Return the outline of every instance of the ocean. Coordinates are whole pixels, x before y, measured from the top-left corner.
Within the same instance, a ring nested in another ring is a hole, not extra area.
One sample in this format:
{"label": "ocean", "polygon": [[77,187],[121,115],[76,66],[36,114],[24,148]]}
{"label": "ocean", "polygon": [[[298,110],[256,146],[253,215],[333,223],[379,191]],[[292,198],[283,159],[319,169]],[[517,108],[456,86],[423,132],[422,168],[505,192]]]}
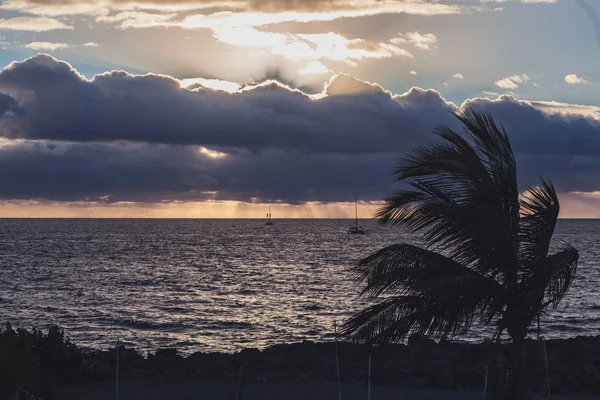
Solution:
{"label": "ocean", "polygon": [[[0,219],[0,321],[9,321],[15,326],[45,328],[53,324],[61,326],[73,342],[85,348],[105,349],[120,342],[144,352],[175,346],[183,353],[219,351],[231,352],[250,347],[262,348],[270,345],[308,340],[331,340],[335,322],[340,323],[369,302],[358,297],[359,291],[348,269],[358,260],[387,245],[402,241],[417,243],[419,238],[395,228],[382,227],[372,220],[362,220],[360,224],[369,230],[367,235],[347,235],[350,220],[274,220],[275,226],[265,226],[265,220],[82,219]],[[542,320],[542,334],[549,339],[600,334],[600,297],[596,288],[600,277],[599,262],[600,220],[559,220],[555,235],[558,244],[562,239],[580,250],[580,261],[577,278],[561,306]],[[477,341],[489,336],[489,332],[477,330],[457,340]]]}

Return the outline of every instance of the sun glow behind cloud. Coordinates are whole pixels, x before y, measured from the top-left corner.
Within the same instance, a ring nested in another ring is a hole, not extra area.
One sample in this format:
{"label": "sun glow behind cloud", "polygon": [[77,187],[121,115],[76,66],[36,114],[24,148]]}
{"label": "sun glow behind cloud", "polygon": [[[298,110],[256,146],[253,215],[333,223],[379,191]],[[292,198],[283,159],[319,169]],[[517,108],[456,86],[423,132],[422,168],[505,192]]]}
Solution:
{"label": "sun glow behind cloud", "polygon": [[225,153],[214,150],[209,149],[204,147],[200,147],[198,151],[199,151],[199,153],[213,159],[218,159],[226,157],[228,155]]}
{"label": "sun glow behind cloud", "polygon": [[218,79],[191,78],[190,78],[180,80],[181,83],[181,87],[191,89],[196,89],[198,85],[207,88],[219,91],[222,91],[230,93],[234,93],[240,90],[241,86],[237,83]]}
{"label": "sun glow behind cloud", "polygon": [[301,75],[317,75],[326,74],[332,72],[331,69],[330,69],[319,61],[311,61],[304,67],[298,71]]}
{"label": "sun glow behind cloud", "polygon": [[219,42],[241,47],[253,47],[269,50],[272,55],[280,56],[293,61],[306,61],[310,62],[298,71],[302,75],[329,72],[329,69],[322,64],[322,60],[338,61],[353,66],[357,66],[357,61],[369,59],[380,59],[396,57],[403,59],[411,59],[415,56],[409,51],[389,42],[374,42],[358,38],[350,39],[333,32],[314,34],[291,34],[272,32],[265,32],[249,26],[231,28],[220,28],[214,29],[214,36]]}

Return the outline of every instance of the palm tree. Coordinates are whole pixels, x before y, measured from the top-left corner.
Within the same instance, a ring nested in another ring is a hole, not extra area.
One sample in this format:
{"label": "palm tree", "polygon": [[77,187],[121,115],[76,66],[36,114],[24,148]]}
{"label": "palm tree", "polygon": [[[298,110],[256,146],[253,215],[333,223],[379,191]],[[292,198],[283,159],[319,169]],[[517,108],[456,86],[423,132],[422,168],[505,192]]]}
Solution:
{"label": "palm tree", "polygon": [[448,127],[439,127],[434,132],[442,139],[417,147],[405,156],[394,171],[396,181],[407,183],[412,189],[397,191],[376,215],[382,224],[402,226],[413,232],[420,233],[425,247],[402,243],[383,248],[359,262],[355,269],[358,283],[366,284],[360,295],[380,299],[378,303],[359,312],[345,323],[342,333],[356,342],[379,344],[399,342],[414,334],[444,338],[467,332],[475,323],[495,327],[495,340],[505,331],[512,341],[511,377],[506,399],[528,399],[530,386],[523,359],[525,340],[529,327],[542,314],[557,307],[575,276],[579,252],[568,244],[559,252],[549,255],[550,244],[559,212],[559,202],[553,184],[543,179],[538,187],[528,189],[521,195],[518,190],[515,159],[505,128],[497,126],[490,115],[468,110],[458,110],[453,113],[464,126],[465,135],[461,135]]}

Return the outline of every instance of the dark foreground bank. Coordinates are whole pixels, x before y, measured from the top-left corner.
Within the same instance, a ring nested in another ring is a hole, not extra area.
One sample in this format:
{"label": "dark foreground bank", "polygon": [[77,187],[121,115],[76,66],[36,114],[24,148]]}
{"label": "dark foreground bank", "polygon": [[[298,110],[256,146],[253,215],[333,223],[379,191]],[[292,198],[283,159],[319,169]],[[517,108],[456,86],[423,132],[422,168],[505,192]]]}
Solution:
{"label": "dark foreground bank", "polygon": [[[130,400],[196,400],[200,399],[219,400],[234,400],[236,391],[233,385],[221,382],[214,383],[197,381],[183,381],[166,379],[158,382],[145,380],[127,380],[120,383],[120,398]],[[338,399],[338,391],[337,384],[326,382],[263,382],[246,384],[240,396],[244,400],[333,400]],[[482,390],[454,390],[450,391],[431,389],[406,389],[391,385],[373,385],[370,398],[378,400],[481,400],[483,396]],[[59,396],[59,400],[103,400],[115,398],[115,386],[113,381],[102,383],[92,383],[76,385],[67,389]],[[342,384],[341,393],[343,400],[365,400],[367,396],[366,384]],[[553,400],[600,400],[600,395],[580,394],[560,394],[551,396]],[[533,394],[532,399],[543,399],[541,395]]]}
{"label": "dark foreground bank", "polygon": [[[176,393],[180,390],[187,390],[191,394],[204,390],[214,390],[219,393],[229,393],[220,387],[233,389],[240,380],[247,393],[275,388],[284,388],[298,394],[303,390],[315,390],[314,400],[318,400],[319,385],[328,390],[336,389],[335,343],[303,343],[277,345],[263,350],[247,349],[235,354],[211,353],[196,353],[186,357],[181,356],[176,349],[164,349],[145,356],[125,347],[119,348],[119,374],[123,391],[158,393],[164,390]],[[368,347],[347,343],[339,343],[340,380],[347,387],[366,387],[369,352],[372,360],[371,375],[375,390],[383,390],[381,398],[386,398],[384,392],[420,389],[457,390],[466,393],[482,393],[486,366],[500,353],[508,350],[507,346],[487,343],[477,344],[465,344],[412,339],[407,345]],[[82,390],[102,397],[103,390],[114,393],[117,353],[116,349],[86,353],[68,340],[60,329],[54,327],[46,334],[39,331],[14,330],[10,327],[0,332],[0,397],[9,395],[16,384],[45,398],[75,399]],[[600,394],[600,337],[578,337],[573,339],[546,341],[551,393]],[[539,357],[540,364],[534,377],[533,388],[541,388],[544,382],[543,357]],[[533,340],[529,342],[532,350],[542,354],[540,345]],[[149,394],[138,398],[160,398]],[[278,398],[295,398],[289,394]]]}

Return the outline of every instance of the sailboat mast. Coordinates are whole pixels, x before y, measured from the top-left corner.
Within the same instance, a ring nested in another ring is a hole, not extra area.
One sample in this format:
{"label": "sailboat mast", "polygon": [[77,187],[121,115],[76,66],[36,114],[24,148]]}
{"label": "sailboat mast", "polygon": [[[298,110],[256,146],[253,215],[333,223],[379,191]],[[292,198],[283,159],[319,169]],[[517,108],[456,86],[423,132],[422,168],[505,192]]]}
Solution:
{"label": "sailboat mast", "polygon": [[357,228],[358,226],[358,219],[357,202],[357,194],[355,191],[355,222]]}

